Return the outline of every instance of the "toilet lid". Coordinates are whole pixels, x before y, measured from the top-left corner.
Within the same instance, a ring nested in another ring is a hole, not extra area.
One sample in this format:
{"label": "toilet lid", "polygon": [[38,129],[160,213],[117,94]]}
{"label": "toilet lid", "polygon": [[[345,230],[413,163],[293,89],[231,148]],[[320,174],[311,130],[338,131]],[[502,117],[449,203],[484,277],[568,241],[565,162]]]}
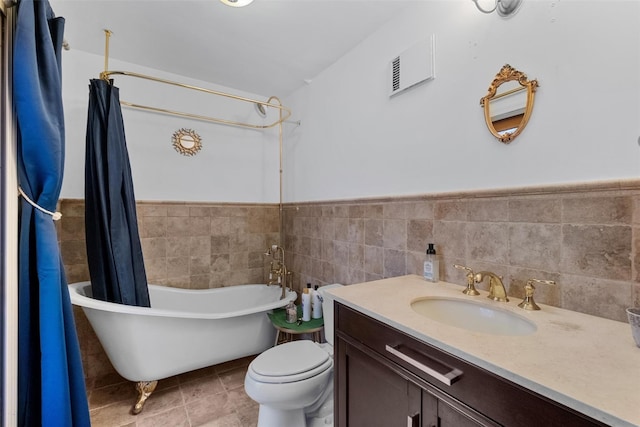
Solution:
{"label": "toilet lid", "polygon": [[331,367],[333,363],[332,359],[328,353],[312,341],[306,340],[300,340],[276,346],[262,353],[251,362],[250,367],[250,375],[257,381],[273,383],[281,383],[299,381],[309,378]]}

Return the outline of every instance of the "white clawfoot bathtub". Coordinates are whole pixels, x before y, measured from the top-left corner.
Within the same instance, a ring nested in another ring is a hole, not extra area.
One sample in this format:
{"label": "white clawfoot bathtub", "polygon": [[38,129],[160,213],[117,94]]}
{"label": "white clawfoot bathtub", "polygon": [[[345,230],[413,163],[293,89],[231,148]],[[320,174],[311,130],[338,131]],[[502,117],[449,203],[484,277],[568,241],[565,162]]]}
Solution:
{"label": "white clawfoot bathtub", "polygon": [[[145,399],[152,392],[157,380],[193,370],[262,352],[273,345],[276,332],[266,313],[283,306],[297,297],[296,292],[288,291],[285,299],[281,300],[281,287],[253,284],[203,290],[189,290],[153,285],[149,285],[151,308],[110,303],[91,298],[91,282],[81,282],[69,285],[71,302],[82,308],[114,368],[125,379],[141,383],[152,383],[146,391],[147,395],[134,409],[134,413],[140,412]],[[138,384],[139,392],[145,393],[143,385]]]}

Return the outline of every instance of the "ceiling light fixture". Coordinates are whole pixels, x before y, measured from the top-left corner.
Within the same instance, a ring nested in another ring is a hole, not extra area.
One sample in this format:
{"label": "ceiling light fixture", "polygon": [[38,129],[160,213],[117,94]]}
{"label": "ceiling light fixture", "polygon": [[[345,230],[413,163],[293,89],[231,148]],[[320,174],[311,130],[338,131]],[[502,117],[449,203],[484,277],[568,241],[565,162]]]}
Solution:
{"label": "ceiling light fixture", "polygon": [[248,5],[254,1],[252,0],[219,0],[226,5],[233,7],[243,7]]}
{"label": "ceiling light fixture", "polygon": [[495,5],[492,9],[488,10],[484,9],[478,4],[478,0],[472,0],[480,11],[487,14],[491,13],[497,10],[498,14],[503,17],[508,17],[514,14],[519,8],[521,6],[522,0],[495,0]]}

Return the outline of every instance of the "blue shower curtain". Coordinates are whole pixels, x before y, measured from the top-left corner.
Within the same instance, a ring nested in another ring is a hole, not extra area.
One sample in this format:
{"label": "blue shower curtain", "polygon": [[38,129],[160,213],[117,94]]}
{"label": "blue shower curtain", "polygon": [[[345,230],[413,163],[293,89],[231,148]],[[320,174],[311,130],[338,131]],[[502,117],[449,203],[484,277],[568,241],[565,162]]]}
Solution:
{"label": "blue shower curtain", "polygon": [[119,89],[106,81],[93,78],[90,82],[88,115],[86,139],[85,180],[85,214],[86,242],[93,297],[105,301],[146,307],[150,306],[147,282],[138,230],[134,193],[121,109],[119,99]]}
{"label": "blue shower curtain", "polygon": [[[64,122],[61,89],[61,50],[65,19],[55,17],[48,1],[21,0],[18,5],[17,19],[14,42],[13,95],[18,125],[18,164],[19,184],[26,197],[22,197],[19,228],[18,339],[18,421],[20,426],[89,426],[90,422],[81,359],[68,290],[60,255],[55,227],[50,213],[56,208],[62,182],[64,159]],[[27,198],[39,207],[32,206]]]}

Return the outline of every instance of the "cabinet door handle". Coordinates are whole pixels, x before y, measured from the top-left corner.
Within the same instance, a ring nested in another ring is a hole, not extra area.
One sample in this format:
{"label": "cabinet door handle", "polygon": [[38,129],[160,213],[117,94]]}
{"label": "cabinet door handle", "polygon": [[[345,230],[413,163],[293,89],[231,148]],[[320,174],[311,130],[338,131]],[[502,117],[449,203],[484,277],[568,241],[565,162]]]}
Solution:
{"label": "cabinet door handle", "polygon": [[386,351],[401,359],[435,379],[449,386],[459,377],[464,373],[458,369],[454,368],[448,372],[443,374],[414,359],[391,346],[386,345]]}
{"label": "cabinet door handle", "polygon": [[419,427],[420,415],[419,413],[416,414],[407,416],[407,427]]}

